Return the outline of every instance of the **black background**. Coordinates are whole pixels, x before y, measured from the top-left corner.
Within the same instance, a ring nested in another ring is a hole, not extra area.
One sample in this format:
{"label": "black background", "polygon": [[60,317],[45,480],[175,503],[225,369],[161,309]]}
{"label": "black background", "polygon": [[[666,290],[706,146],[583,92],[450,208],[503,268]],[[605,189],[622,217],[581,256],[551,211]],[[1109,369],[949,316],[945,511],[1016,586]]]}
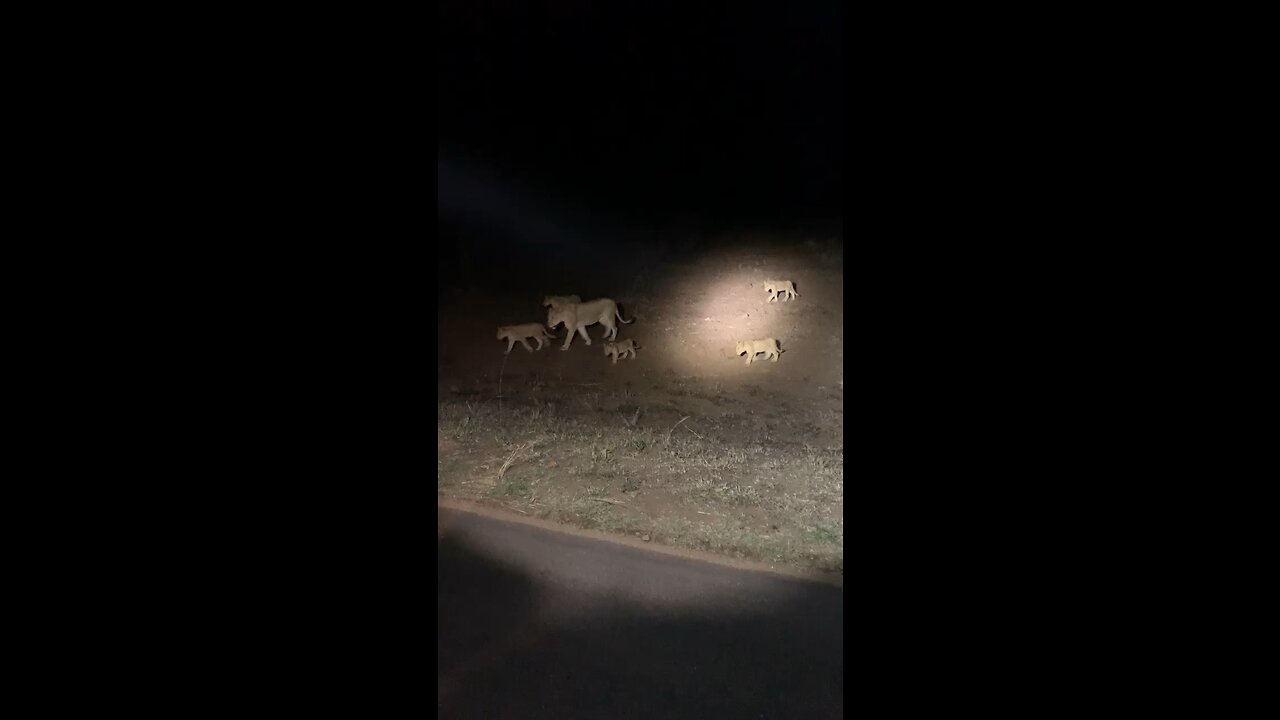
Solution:
{"label": "black background", "polygon": [[[237,678],[252,674],[280,705],[346,703],[367,711],[385,683],[424,685],[431,539],[427,535],[431,341],[431,243],[466,238],[477,214],[449,210],[432,239],[430,166],[479,178],[480,197],[436,195],[463,209],[493,210],[485,188],[521,193],[533,207],[559,207],[557,228],[588,221],[633,230],[691,223],[755,227],[838,217],[857,233],[846,259],[861,351],[848,355],[860,385],[851,435],[862,450],[850,521],[868,566],[854,616],[865,620],[873,649],[852,660],[865,681],[850,697],[892,687],[885,705],[926,694],[947,705],[1047,682],[1040,665],[1091,639],[1102,647],[1119,574],[1095,597],[1063,600],[1064,574],[1087,591],[1098,566],[1117,568],[1108,544],[1119,521],[1089,516],[1117,503],[1098,438],[1131,437],[1140,404],[1124,382],[1147,368],[1114,360],[1135,342],[1111,313],[1115,286],[1145,274],[1136,257],[1115,252],[1149,221],[1181,217],[1183,210],[1111,218],[1148,189],[1146,136],[1168,125],[1133,108],[1133,79],[1151,74],[1087,38],[1097,17],[968,17],[969,10],[842,19],[837,5],[642,5],[639,13],[585,6],[484,2],[392,17],[332,12],[167,16],[167,32],[127,27],[75,60],[67,83],[49,85],[75,105],[47,112],[62,123],[32,146],[81,193],[50,208],[46,218],[82,222],[54,247],[59,273],[93,290],[76,302],[108,320],[68,355],[94,372],[82,394],[103,418],[61,454],[84,458],[86,483],[50,485],[68,497],[97,493],[79,542],[104,554],[93,584],[67,591],[66,598],[107,597],[100,625],[128,634],[113,646],[150,650],[155,676],[187,701],[257,702]],[[1074,687],[1045,688],[1042,697],[1078,697]],[[47,405],[76,421],[86,416],[59,402]],[[405,700],[420,708],[429,686]]]}
{"label": "black background", "polygon": [[789,224],[840,217],[845,130],[841,3],[614,3],[445,0],[437,5],[437,107],[440,150],[470,163],[482,163],[509,180],[582,212],[605,215],[629,227],[660,228],[687,222],[710,228],[757,223]]}

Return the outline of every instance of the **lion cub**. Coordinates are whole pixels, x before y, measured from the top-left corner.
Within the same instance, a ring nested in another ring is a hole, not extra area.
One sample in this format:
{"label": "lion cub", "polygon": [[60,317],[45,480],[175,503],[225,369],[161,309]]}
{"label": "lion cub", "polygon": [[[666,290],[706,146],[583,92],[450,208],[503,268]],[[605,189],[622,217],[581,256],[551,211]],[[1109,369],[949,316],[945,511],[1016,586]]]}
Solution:
{"label": "lion cub", "polygon": [[533,352],[533,348],[528,345],[526,338],[536,339],[538,351],[543,348],[543,339],[557,339],[552,335],[548,334],[544,326],[539,323],[529,323],[517,325],[498,327],[496,339],[501,340],[508,340],[508,347],[504,354],[509,353],[517,341],[528,351]]}
{"label": "lion cub", "polygon": [[769,302],[776,301],[780,296],[784,299],[792,299],[798,295],[791,280],[766,280],[764,283],[764,288],[769,294]]}
{"label": "lion cub", "polygon": [[571,295],[567,296],[547,296],[543,298],[543,307],[557,307],[562,305],[577,304],[581,304],[581,298],[576,295]]}
{"label": "lion cub", "polygon": [[632,360],[636,355],[635,351],[640,347],[636,344],[633,339],[626,339],[626,340],[614,342],[606,342],[604,345],[604,354],[613,358],[612,364],[616,364],[620,356],[625,358],[629,352]]}
{"label": "lion cub", "polygon": [[766,353],[766,359],[771,359],[776,363],[780,351],[778,341],[772,337],[763,339],[746,341],[737,341],[735,355],[747,354],[747,365],[751,364],[756,354],[761,353]]}

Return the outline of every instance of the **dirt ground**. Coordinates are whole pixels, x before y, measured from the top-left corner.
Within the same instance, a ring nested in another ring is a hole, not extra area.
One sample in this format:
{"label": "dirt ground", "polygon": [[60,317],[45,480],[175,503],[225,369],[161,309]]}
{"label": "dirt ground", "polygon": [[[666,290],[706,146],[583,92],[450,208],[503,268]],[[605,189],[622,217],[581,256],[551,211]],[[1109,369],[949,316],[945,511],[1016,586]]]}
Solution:
{"label": "dirt ground", "polygon": [[[715,249],[632,262],[601,291],[599,277],[575,286],[554,277],[540,294],[526,288],[451,292],[441,297],[438,313],[438,491],[440,495],[481,501],[516,512],[663,543],[803,568],[843,572],[843,248],[837,241],[813,239],[780,247],[763,238],[744,237]],[[495,339],[496,326],[547,320],[541,294],[579,294],[585,300],[611,296],[631,324],[618,324],[618,339],[635,339],[638,357],[613,363],[603,354],[602,325],[588,327],[591,346],[576,335],[567,351],[560,350],[566,330],[541,351],[531,352]],[[783,352],[776,362],[734,356],[734,341],[770,337],[779,339]],[[762,282],[773,278],[793,280],[800,297],[769,304]]]}

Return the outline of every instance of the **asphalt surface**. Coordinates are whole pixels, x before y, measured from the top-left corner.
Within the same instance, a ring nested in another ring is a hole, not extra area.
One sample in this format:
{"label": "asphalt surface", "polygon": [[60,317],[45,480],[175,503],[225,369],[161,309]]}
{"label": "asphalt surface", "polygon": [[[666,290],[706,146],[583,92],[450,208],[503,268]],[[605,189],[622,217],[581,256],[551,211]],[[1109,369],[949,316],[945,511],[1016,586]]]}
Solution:
{"label": "asphalt surface", "polygon": [[624,719],[839,718],[843,716],[843,591],[840,587],[753,572],[442,508],[438,511],[438,713],[440,718],[559,718]]}

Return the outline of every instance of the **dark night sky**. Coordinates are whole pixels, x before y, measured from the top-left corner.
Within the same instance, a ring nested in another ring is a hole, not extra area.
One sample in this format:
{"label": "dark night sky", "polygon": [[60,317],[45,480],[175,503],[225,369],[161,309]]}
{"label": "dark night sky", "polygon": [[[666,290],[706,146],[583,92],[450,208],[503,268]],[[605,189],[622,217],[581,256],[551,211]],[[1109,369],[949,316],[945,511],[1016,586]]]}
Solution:
{"label": "dark night sky", "polygon": [[843,199],[842,180],[845,126],[841,10],[839,3],[589,3],[576,0],[441,0],[438,6],[438,107],[442,223],[457,221],[443,195],[456,190],[444,168],[447,156],[466,166],[478,165],[505,183],[558,203],[562,212],[629,226],[665,226],[677,219],[706,223],[797,222],[838,218]]}

